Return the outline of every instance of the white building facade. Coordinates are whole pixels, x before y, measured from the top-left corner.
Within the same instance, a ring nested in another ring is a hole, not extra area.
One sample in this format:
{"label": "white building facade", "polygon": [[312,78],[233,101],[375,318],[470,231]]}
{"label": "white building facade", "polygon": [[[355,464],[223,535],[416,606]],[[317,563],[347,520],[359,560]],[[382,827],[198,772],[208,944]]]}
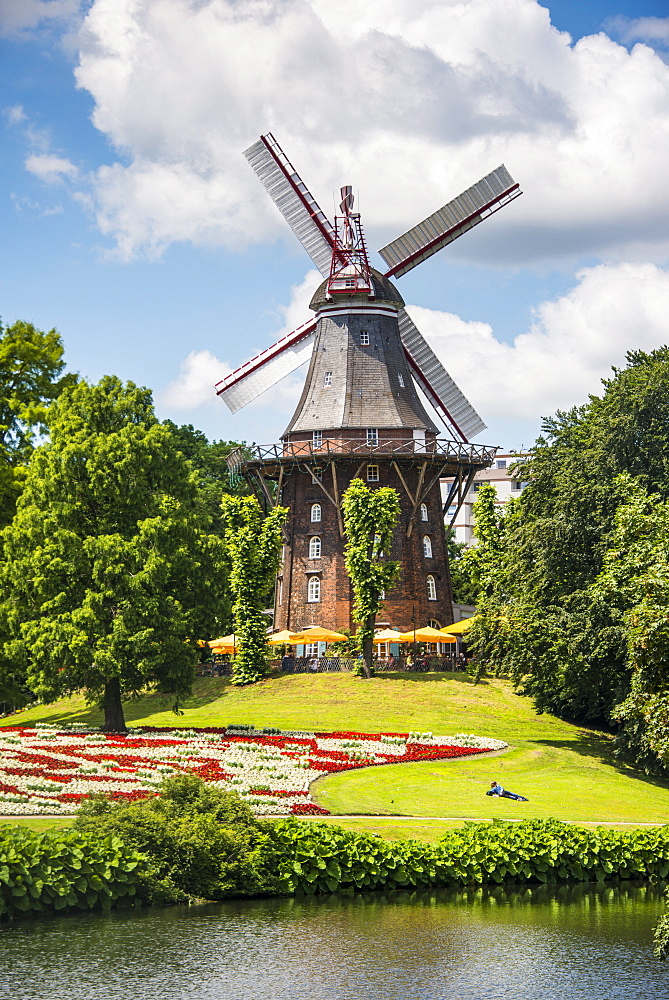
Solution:
{"label": "white building facade", "polygon": [[[467,494],[453,526],[455,531],[455,540],[459,543],[464,543],[469,546],[475,544],[473,506],[482,483],[490,483],[497,492],[497,505],[502,506],[511,499],[519,496],[527,484],[511,475],[511,468],[527,453],[498,453],[491,467],[476,473],[473,483]],[[447,499],[452,480],[444,479],[440,483],[443,504]],[[447,527],[455,510],[455,505],[444,513]]]}

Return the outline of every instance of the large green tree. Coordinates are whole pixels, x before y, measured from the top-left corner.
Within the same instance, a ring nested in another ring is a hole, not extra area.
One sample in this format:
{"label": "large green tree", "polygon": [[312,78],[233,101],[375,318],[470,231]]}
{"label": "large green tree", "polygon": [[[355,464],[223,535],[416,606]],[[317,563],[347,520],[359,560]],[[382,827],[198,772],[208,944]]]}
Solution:
{"label": "large green tree", "polygon": [[265,516],[257,499],[251,496],[244,497],[224,495],[221,506],[223,517],[225,543],[230,567],[230,587],[234,596],[233,611],[235,633],[240,639],[234,664],[233,683],[241,685],[256,682],[265,676],[268,650],[267,639],[268,619],[263,613],[269,593],[276,576],[282,542],[282,529],[288,514],[288,507],[276,506]]}
{"label": "large green tree", "polygon": [[210,523],[200,506],[195,475],[177,447],[170,430],[156,421],[150,391],[108,376],[95,386],[83,382],[64,390],[49,414],[50,440],[34,452],[14,520],[3,532],[2,584],[7,597],[2,608],[12,639],[6,651],[13,663],[24,663],[29,688],[46,700],[81,689],[104,705],[106,730],[125,729],[122,700],[148,687],[173,694],[178,702],[190,690],[196,658],[196,639],[217,630],[225,578],[222,542],[209,531]]}
{"label": "large green tree", "polygon": [[13,516],[28,462],[38,436],[46,432],[47,406],[58,396],[65,386],[74,382],[76,378],[73,374],[64,375],[63,345],[57,331],[42,332],[29,323],[19,321],[4,329],[0,323],[0,526],[7,524]]}
{"label": "large green tree", "polygon": [[371,678],[374,628],[376,616],[381,609],[384,594],[393,587],[400,573],[400,563],[387,558],[392,546],[393,537],[400,514],[399,497],[394,489],[385,486],[374,490],[367,487],[361,479],[354,479],[341,498],[346,541],[345,550],[345,564],[352,584],[354,596],[353,615],[359,626],[358,635],[363,654],[364,675]]}

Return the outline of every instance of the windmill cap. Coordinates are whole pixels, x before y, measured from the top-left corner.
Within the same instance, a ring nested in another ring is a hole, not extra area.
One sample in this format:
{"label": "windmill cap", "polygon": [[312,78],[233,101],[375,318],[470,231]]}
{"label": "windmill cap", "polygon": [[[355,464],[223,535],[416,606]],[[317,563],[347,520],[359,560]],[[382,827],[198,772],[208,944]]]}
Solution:
{"label": "windmill cap", "polygon": [[[374,301],[380,303],[387,303],[396,305],[398,309],[403,307],[405,303],[395,285],[387,278],[375,269],[369,269],[373,287]],[[333,301],[332,297],[328,297],[328,280],[326,279],[318,288],[312,297],[309,308],[316,312],[320,309],[332,305]],[[338,294],[336,297],[338,304],[350,297]],[[350,296],[352,302],[361,299],[357,296]]]}

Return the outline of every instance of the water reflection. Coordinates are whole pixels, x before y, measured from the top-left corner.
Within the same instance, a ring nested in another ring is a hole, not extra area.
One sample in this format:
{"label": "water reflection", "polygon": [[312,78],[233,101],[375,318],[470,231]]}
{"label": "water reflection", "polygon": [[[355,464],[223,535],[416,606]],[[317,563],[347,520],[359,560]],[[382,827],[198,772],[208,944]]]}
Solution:
{"label": "water reflection", "polygon": [[659,887],[603,887],[591,889],[575,887],[478,890],[458,893],[443,891],[290,899],[232,901],[222,905],[69,917],[5,927],[0,932],[0,982],[15,1000],[95,1000],[103,996],[112,1000],[195,1000],[269,998],[273,1000],[461,1000],[498,1000],[560,1000],[564,998],[662,1000],[669,996],[669,969],[651,958],[651,930],[663,906]]}

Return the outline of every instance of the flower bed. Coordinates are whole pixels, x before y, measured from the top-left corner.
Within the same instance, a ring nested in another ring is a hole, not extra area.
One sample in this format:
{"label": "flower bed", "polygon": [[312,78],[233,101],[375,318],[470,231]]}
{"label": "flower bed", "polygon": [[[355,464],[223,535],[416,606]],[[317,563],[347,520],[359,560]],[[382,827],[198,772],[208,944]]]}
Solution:
{"label": "flower bed", "polygon": [[372,734],[353,732],[301,732],[270,729],[256,731],[250,726],[188,730],[141,728],[122,735],[45,726],[0,728],[0,815],[72,814],[82,799],[101,792],[116,800],[134,801],[152,795],[164,777],[178,772],[195,773],[206,781],[238,792],[259,815],[314,815],[328,812],[311,801],[308,786],[319,776],[374,765],[462,757],[506,748],[502,741],[463,735],[437,738],[428,733]]}

